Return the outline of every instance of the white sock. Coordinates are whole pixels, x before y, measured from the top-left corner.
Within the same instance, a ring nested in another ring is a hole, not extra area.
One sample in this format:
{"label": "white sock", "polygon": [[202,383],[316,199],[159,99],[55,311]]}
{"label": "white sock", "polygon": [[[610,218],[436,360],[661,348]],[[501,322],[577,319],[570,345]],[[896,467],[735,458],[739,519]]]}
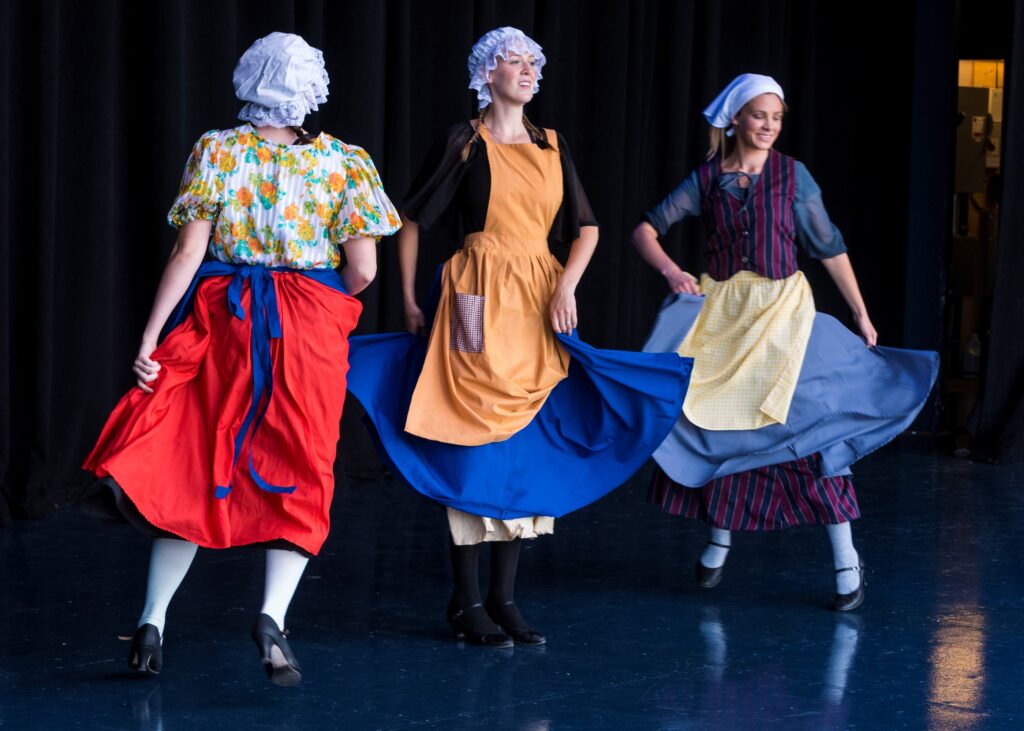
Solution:
{"label": "white sock", "polygon": [[[728,554],[729,549],[714,545],[710,543],[706,546],[700,560],[703,565],[708,568],[718,568],[724,565]],[[712,527],[710,530],[710,540],[715,543],[727,546],[731,546],[731,536],[730,531]]]}
{"label": "white sock", "polygon": [[188,571],[198,548],[196,544],[179,539],[157,538],[152,544],[145,605],[137,626],[153,624],[163,638],[166,612],[170,602]]}
{"label": "white sock", "polygon": [[307,563],[309,559],[296,551],[279,549],[267,549],[266,554],[266,571],[264,600],[261,612],[273,618],[281,630],[285,630],[285,615]]}
{"label": "white sock", "polygon": [[[853,545],[851,526],[849,522],[831,524],[826,526],[832,549],[835,569],[840,569],[859,566],[859,556]],[[836,591],[840,594],[847,594],[856,590],[860,584],[861,578],[859,570],[852,571],[842,571],[835,574],[836,580]]]}

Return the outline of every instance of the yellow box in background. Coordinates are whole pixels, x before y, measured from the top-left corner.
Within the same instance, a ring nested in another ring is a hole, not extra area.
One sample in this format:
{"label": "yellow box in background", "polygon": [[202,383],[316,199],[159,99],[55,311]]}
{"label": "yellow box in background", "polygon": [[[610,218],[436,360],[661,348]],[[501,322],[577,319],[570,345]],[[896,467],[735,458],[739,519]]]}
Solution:
{"label": "yellow box in background", "polygon": [[976,60],[974,63],[973,86],[978,87],[986,87],[991,88],[997,86],[998,70],[999,65],[997,61],[984,61]]}

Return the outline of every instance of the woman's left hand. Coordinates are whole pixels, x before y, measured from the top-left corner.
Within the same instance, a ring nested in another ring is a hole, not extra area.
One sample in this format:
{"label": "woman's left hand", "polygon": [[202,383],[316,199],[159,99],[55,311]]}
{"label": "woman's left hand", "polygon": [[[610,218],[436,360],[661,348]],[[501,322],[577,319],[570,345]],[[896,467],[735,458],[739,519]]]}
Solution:
{"label": "woman's left hand", "polygon": [[569,335],[577,326],[577,310],[574,289],[565,285],[560,281],[553,294],[550,307],[550,314],[551,324],[554,332]]}
{"label": "woman's left hand", "polygon": [[867,347],[876,347],[878,338],[877,333],[867,313],[865,312],[860,315],[855,315],[855,322],[860,332],[866,343]]}

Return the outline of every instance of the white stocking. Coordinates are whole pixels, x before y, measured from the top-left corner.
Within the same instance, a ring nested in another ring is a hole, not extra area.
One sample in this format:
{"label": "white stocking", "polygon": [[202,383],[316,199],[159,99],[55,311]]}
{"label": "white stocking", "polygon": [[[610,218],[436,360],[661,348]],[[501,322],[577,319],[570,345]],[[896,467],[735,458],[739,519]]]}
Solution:
{"label": "white stocking", "polygon": [[162,639],[167,609],[170,602],[188,571],[198,548],[196,544],[178,539],[156,538],[152,546],[145,605],[137,626],[152,624],[157,628]]}
{"label": "white stocking", "polygon": [[266,571],[264,601],[261,612],[273,618],[281,630],[285,630],[285,616],[300,579],[308,561],[307,557],[293,550],[270,549],[266,550]]}

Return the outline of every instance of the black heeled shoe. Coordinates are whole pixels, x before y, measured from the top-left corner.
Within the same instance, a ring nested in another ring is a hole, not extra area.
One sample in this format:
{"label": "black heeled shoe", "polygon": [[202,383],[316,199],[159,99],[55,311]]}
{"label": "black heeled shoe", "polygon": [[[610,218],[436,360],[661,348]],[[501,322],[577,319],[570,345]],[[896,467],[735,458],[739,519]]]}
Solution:
{"label": "black heeled shoe", "polygon": [[833,610],[837,612],[844,612],[851,611],[859,607],[863,602],[865,598],[865,592],[864,590],[866,585],[865,568],[863,561],[859,561],[858,566],[841,568],[836,570],[836,574],[846,571],[854,571],[858,573],[859,579],[858,587],[852,592],[844,594],[837,593],[834,600]]}
{"label": "black heeled shoe", "polygon": [[287,640],[274,619],[261,612],[253,627],[252,636],[260,651],[261,660],[268,677],[273,684],[281,686],[289,686],[297,684],[301,679],[301,666],[291,649]]}
{"label": "black heeled shoe", "polygon": [[[704,588],[713,588],[721,582],[723,575],[724,565],[714,568],[706,567],[699,558],[696,567],[696,577],[698,585]],[[712,545],[726,549],[730,549],[731,545],[721,544],[717,542],[709,540],[707,545]]]}
{"label": "black heeled shoe", "polygon": [[485,610],[490,617],[515,643],[532,646],[539,646],[546,644],[546,637],[528,626],[516,626],[527,624],[513,601],[499,603],[488,600],[485,606]]}
{"label": "black heeled shoe", "polygon": [[158,675],[162,668],[162,650],[160,633],[154,625],[146,623],[139,627],[132,638],[128,661],[129,668],[144,674]]}
{"label": "black heeled shoe", "polygon": [[446,613],[446,618],[454,633],[457,640],[463,640],[471,644],[495,648],[509,648],[513,646],[513,639],[498,626],[496,631],[480,631],[469,626],[466,615],[471,610],[478,608],[487,616],[482,604],[478,602],[464,608],[457,608],[453,600],[449,603]]}

